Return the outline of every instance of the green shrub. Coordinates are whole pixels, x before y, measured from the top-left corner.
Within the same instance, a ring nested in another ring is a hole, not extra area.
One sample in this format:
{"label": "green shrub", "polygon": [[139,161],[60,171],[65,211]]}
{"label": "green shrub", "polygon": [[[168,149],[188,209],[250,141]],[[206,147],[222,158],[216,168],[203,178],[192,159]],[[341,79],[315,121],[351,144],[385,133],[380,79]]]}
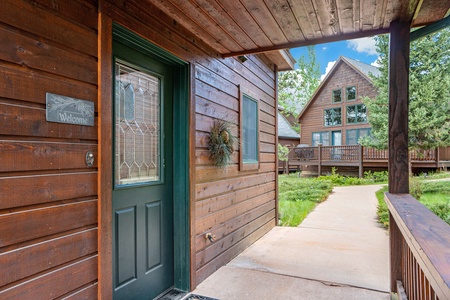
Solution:
{"label": "green shrub", "polygon": [[366,171],[365,173],[364,171],[364,179],[377,183],[384,183],[388,181],[388,172],[386,171],[374,172],[370,171]]}
{"label": "green shrub", "polygon": [[384,193],[388,191],[388,187],[384,187],[375,193],[378,201],[377,212],[378,218],[378,222],[382,224],[385,228],[388,228],[389,224],[389,211],[387,205],[384,200]]}
{"label": "green shrub", "polygon": [[[440,218],[450,225],[450,186],[449,182],[432,182],[420,181],[415,178],[410,178],[410,194],[431,210],[435,214]],[[389,224],[389,214],[387,206],[384,200],[384,193],[388,191],[388,187],[386,187],[376,192],[376,195],[379,203],[377,213],[379,219],[379,223],[383,224],[387,228]]]}

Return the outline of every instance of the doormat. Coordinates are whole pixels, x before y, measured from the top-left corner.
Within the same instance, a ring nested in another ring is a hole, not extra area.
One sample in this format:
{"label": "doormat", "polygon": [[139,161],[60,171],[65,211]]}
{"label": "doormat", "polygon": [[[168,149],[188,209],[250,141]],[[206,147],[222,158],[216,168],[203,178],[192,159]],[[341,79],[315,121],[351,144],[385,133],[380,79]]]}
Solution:
{"label": "doormat", "polygon": [[220,300],[218,299],[205,296],[198,295],[194,294],[189,294],[184,298],[181,300]]}

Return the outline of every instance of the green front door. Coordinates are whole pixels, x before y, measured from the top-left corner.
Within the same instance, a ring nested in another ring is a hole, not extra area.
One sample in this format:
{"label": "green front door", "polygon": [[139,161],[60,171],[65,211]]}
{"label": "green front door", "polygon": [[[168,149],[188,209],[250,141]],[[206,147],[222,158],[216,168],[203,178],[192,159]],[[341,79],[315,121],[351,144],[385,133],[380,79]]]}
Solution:
{"label": "green front door", "polygon": [[174,286],[173,193],[173,146],[172,142],[173,130],[172,102],[173,104],[172,69],[156,59],[119,42],[115,41],[113,45],[114,59],[114,109],[113,116],[114,139],[112,146],[114,154],[113,169],[114,184],[113,189],[113,285],[115,299],[152,299]]}

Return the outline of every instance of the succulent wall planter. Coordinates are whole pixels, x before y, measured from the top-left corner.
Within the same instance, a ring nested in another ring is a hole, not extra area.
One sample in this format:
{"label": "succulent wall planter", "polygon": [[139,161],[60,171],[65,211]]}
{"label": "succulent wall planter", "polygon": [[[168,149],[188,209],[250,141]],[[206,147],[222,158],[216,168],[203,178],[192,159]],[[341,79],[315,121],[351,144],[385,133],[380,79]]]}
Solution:
{"label": "succulent wall planter", "polygon": [[228,165],[232,159],[232,155],[234,151],[234,143],[236,142],[236,138],[231,132],[229,123],[225,121],[221,120],[216,120],[211,128],[209,136],[208,144],[209,150],[209,157],[213,162],[214,166],[221,167]]}

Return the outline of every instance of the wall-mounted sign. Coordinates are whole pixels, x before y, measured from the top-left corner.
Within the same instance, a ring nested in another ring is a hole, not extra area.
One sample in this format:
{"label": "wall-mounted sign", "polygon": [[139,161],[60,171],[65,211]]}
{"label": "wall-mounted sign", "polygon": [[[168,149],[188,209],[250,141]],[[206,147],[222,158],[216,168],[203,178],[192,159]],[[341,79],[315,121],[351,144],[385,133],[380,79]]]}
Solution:
{"label": "wall-mounted sign", "polygon": [[54,122],[90,126],[94,126],[94,102],[78,99],[60,95],[50,93],[46,93],[46,120],[50,122]]}

